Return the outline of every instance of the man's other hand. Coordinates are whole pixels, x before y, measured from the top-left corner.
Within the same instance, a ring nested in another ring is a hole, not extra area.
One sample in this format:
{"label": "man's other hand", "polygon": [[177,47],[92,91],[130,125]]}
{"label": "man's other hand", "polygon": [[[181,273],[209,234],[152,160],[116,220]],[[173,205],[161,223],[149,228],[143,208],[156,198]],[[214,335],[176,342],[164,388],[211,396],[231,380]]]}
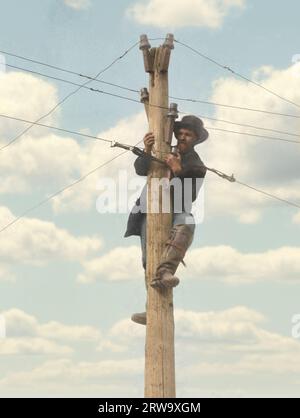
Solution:
{"label": "man's other hand", "polygon": [[181,157],[179,153],[173,154],[175,153],[170,153],[168,154],[167,154],[164,160],[173,172],[174,174],[178,174],[180,173],[182,169],[181,162]]}

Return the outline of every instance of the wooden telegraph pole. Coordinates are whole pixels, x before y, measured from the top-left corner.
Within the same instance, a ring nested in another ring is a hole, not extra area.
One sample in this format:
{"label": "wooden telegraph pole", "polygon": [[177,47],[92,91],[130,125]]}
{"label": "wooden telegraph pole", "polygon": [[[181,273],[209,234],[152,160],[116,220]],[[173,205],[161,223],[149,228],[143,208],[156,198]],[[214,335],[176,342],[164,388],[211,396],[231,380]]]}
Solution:
{"label": "wooden telegraph pole", "polygon": [[[155,274],[165,244],[168,238],[172,224],[172,213],[162,213],[162,203],[164,198],[169,195],[169,191],[163,188],[157,191],[151,182],[154,178],[158,179],[169,178],[169,169],[156,161],[152,161],[148,179],[147,247],[147,266],[146,270],[147,284],[147,318],[145,356],[145,397],[164,397],[176,397],[175,378],[174,327],[173,304],[173,289],[154,289],[149,284]],[[162,159],[170,150],[174,121],[177,116],[177,105],[172,103],[169,109],[168,102],[168,70],[171,51],[174,47],[173,42],[174,38],[172,34],[168,34],[163,45],[157,48],[151,48],[146,35],[141,35],[140,48],[143,52],[145,71],[149,73],[149,94],[146,88],[141,90],[141,101],[145,104],[145,108],[149,122],[150,131],[154,133],[155,138],[154,153],[155,157]],[[159,213],[153,213],[157,208]]]}

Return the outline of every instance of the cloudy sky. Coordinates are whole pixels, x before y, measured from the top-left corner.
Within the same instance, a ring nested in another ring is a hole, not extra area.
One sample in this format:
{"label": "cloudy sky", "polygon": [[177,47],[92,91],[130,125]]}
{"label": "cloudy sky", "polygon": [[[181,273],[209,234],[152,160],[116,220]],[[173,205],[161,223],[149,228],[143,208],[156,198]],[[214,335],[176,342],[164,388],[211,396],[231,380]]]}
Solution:
{"label": "cloudy sky", "polygon": [[[179,44],[174,45],[169,73],[170,95],[297,116],[290,117],[214,105],[178,101],[179,109],[202,117],[210,133],[210,140],[196,148],[206,164],[236,177],[240,181],[300,205],[299,157],[300,146],[296,143],[249,136],[244,133],[300,141],[300,90],[299,3],[294,0],[283,2],[248,0],[117,0],[110,4],[100,0],[30,0],[26,2],[13,0],[1,2],[0,50],[94,77],[138,41],[140,34],[147,33],[149,38],[160,38],[174,32],[175,38],[294,103],[287,102],[213,64]],[[123,238],[128,214],[99,214],[96,207],[102,181],[107,178],[137,182],[133,168],[134,155],[124,154],[0,233],[0,324],[6,323],[6,338],[0,338],[0,395],[5,396],[62,395],[75,396],[143,396],[144,328],[129,321],[131,314],[144,309],[145,295],[138,237]],[[175,307],[177,396],[203,396],[298,395],[300,387],[300,307],[299,300],[300,270],[300,210],[208,173],[205,181],[203,222],[198,224],[193,244],[186,257],[187,269],[180,267],[181,284],[174,292]],[[102,142],[35,126],[10,146],[0,150],[0,229],[31,207],[122,152]],[[81,89],[42,121],[46,124],[131,144],[139,141],[148,129],[143,107],[137,103]],[[0,75],[0,114],[37,121],[67,95],[76,90],[76,86],[2,65]],[[100,79],[136,90],[148,84],[140,51],[137,45],[102,75]],[[86,79],[1,53],[0,62],[82,84]],[[0,117],[0,149],[29,125]],[[136,93],[93,82],[89,86],[139,100]],[[234,125],[227,121],[265,129]],[[218,128],[242,133],[224,132]]]}

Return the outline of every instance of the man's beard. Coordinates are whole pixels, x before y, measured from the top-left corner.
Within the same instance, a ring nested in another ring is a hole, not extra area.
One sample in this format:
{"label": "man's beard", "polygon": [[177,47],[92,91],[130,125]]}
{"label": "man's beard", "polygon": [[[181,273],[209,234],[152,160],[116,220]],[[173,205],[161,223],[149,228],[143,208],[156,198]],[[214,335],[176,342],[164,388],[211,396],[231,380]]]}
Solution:
{"label": "man's beard", "polygon": [[185,152],[189,151],[192,147],[193,146],[190,146],[185,142],[178,141],[177,145],[177,149],[181,152]]}

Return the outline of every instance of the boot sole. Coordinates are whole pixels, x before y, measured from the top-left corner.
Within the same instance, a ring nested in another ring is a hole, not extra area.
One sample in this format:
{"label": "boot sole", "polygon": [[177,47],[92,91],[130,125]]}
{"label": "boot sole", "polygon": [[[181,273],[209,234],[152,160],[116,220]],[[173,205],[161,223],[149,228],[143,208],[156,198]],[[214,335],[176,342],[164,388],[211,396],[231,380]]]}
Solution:
{"label": "boot sole", "polygon": [[162,279],[161,281],[164,287],[168,288],[172,288],[177,286],[179,283],[180,282],[178,278],[174,278],[169,280],[167,279]]}
{"label": "boot sole", "polygon": [[142,325],[146,325],[146,319],[132,315],[131,318],[132,321],[138,324]]}
{"label": "boot sole", "polygon": [[156,288],[156,287],[161,288],[171,288],[176,287],[179,283],[180,282],[178,278],[175,278],[171,279],[161,279],[151,282],[151,287]]}

